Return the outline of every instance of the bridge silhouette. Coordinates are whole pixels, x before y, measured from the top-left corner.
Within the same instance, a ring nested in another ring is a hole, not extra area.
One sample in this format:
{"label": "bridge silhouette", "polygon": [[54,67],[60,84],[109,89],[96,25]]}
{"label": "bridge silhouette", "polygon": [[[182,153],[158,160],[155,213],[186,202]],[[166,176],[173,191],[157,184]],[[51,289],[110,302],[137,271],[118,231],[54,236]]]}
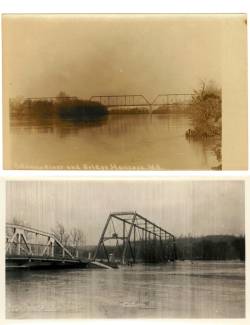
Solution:
{"label": "bridge silhouette", "polygon": [[164,105],[164,106],[185,105],[185,106],[189,105],[194,95],[195,94],[183,94],[177,93],[179,94],[161,94],[156,96],[153,101],[150,102],[144,95],[103,95],[91,96],[90,99],[92,101],[98,102],[108,107],[143,107],[147,106],[147,107],[151,108]]}
{"label": "bridge silhouette", "polygon": [[[151,110],[156,107],[163,106],[189,106],[194,95],[190,93],[180,93],[172,94],[160,94],[155,97],[152,101],[149,101],[144,95],[140,94],[111,95],[96,95],[89,98],[90,101],[97,102],[111,108],[112,107],[122,108],[125,107],[147,107]],[[80,98],[73,96],[65,96],[61,97],[35,97],[25,98],[25,100],[30,101],[38,101],[47,100],[51,101],[62,100],[79,100]]]}
{"label": "bridge silhouette", "polygon": [[135,212],[114,212],[109,215],[92,258],[79,257],[78,248],[65,246],[53,233],[46,232],[26,226],[8,223],[6,225],[6,266],[8,269],[19,268],[46,268],[101,267],[107,268],[117,266],[117,264],[123,264],[134,263],[142,261],[147,262],[164,262],[173,261],[177,258],[176,253],[175,239],[174,235]]}

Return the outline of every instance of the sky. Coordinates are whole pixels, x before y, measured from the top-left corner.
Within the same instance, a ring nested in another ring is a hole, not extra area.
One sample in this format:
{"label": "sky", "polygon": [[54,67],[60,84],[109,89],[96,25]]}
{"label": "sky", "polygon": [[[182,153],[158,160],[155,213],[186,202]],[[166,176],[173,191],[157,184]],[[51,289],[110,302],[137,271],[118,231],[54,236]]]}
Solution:
{"label": "sky", "polygon": [[144,180],[92,180],[62,181],[7,181],[6,222],[11,222],[14,218],[24,221],[32,227],[49,232],[55,229],[57,222],[61,223],[69,230],[76,227],[82,230],[86,237],[86,243],[93,245],[97,243],[110,212],[125,211],[135,211],[170,232],[177,236],[184,235],[196,235],[233,234],[237,235],[245,233],[244,190],[244,181],[178,181]]}
{"label": "sky", "polygon": [[15,15],[3,17],[3,47],[5,62],[4,68],[9,95],[11,98],[19,96],[28,97],[55,96],[61,91],[73,96],[88,98],[95,95],[143,94],[150,100],[162,93],[190,93],[195,88],[199,87],[201,80],[209,81],[213,79],[219,86],[221,81],[222,20],[219,15],[191,15],[187,16],[177,15],[115,15],[80,15],[76,16],[68,15],[57,16],[53,15]]}

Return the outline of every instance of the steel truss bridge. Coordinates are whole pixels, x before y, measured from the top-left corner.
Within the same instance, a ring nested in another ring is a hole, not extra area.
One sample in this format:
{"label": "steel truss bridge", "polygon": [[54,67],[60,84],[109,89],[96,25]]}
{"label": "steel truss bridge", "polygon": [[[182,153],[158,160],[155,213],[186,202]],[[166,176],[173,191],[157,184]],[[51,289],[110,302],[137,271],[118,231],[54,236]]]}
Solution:
{"label": "steel truss bridge", "polygon": [[[119,108],[128,107],[147,107],[151,109],[161,106],[189,106],[194,95],[195,94],[181,93],[177,93],[175,94],[161,94],[156,96],[153,101],[149,101],[144,95],[140,94],[115,95],[103,95],[91,96],[89,100],[100,103],[110,108],[115,107]],[[42,97],[26,98],[25,100],[30,101],[28,102],[47,100],[47,101],[66,100],[76,100],[80,98],[73,96],[66,96],[64,97]]]}
{"label": "steel truss bridge", "polygon": [[6,223],[6,265],[13,268],[18,267],[24,267],[22,268],[31,267],[81,267],[87,264],[87,261],[80,260],[77,256],[77,252],[75,248],[67,248],[58,240],[54,234],[49,233],[25,226]]}
{"label": "steel truss bridge", "polygon": [[152,222],[135,212],[115,212],[110,214],[106,222],[94,255],[94,260],[105,260],[108,262],[116,262],[124,264],[140,261],[158,262],[162,261],[173,261],[177,258],[176,251],[175,236],[169,232]]}
{"label": "steel truss bridge", "polygon": [[123,264],[140,262],[160,262],[175,261],[177,257],[176,252],[175,236],[169,232],[135,212],[114,212],[109,215],[92,259],[83,258],[79,259],[76,247],[65,247],[55,235],[55,234],[42,231],[26,226],[8,223],[6,225],[6,265],[7,269],[20,268],[49,268],[82,267],[115,267],[119,264]]}
{"label": "steel truss bridge", "polygon": [[114,95],[94,96],[90,97],[91,102],[92,101],[98,102],[108,107],[148,107],[151,109],[155,107],[163,106],[173,106],[178,105],[185,106],[189,105],[194,95],[195,94],[161,94],[156,96],[151,103],[144,95]]}

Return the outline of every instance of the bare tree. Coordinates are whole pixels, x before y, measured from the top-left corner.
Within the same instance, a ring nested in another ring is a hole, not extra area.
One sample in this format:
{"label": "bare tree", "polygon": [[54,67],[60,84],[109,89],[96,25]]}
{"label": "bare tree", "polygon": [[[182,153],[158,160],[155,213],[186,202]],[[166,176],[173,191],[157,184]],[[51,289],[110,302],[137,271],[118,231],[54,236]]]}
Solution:
{"label": "bare tree", "polygon": [[53,231],[53,232],[60,242],[65,246],[67,246],[68,243],[70,238],[70,234],[66,231],[64,225],[58,222],[57,221],[56,227]]}
{"label": "bare tree", "polygon": [[84,246],[85,244],[85,237],[83,231],[77,228],[72,228],[70,232],[70,239],[71,243],[75,248],[76,255],[78,258],[78,250],[79,248]]}
{"label": "bare tree", "polygon": [[15,224],[16,225],[30,227],[30,224],[23,219],[19,217],[12,217],[10,221],[11,224]]}
{"label": "bare tree", "polygon": [[[15,216],[11,218],[10,223],[14,225],[19,226],[30,227],[30,225],[26,220],[21,218],[22,217],[19,217]],[[27,231],[25,231],[25,234],[28,240],[30,240],[32,238],[32,234]],[[12,235],[14,230],[12,228]]]}
{"label": "bare tree", "polygon": [[56,98],[57,96],[56,101],[58,103],[64,103],[70,100],[69,99],[68,97],[71,97],[66,93],[67,92],[61,91],[57,94]]}

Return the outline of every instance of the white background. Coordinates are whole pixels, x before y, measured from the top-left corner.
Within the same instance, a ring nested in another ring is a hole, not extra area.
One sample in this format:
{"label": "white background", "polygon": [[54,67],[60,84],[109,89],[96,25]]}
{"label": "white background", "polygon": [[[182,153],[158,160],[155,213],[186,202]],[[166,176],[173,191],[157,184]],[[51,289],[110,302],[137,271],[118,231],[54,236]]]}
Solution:
{"label": "white background", "polygon": [[[0,0],[0,5],[1,13],[249,13],[250,1],[236,0],[171,0],[140,0],[93,0],[89,1],[81,0],[72,0],[68,1],[62,0],[36,0]],[[123,176],[150,177],[160,176],[177,177],[204,176],[223,177],[245,177],[250,175],[248,171],[243,172],[217,171],[184,171],[180,172],[176,171],[166,172],[158,171],[150,172],[140,171],[142,172],[116,171],[112,172],[86,171],[2,171],[2,114],[0,114],[0,178],[15,177],[27,178],[32,177],[61,176],[80,177],[78,176],[95,177],[119,177]],[[197,324],[201,323],[210,324],[215,324],[215,320],[152,320],[140,320],[132,321],[128,321],[133,324],[155,323],[182,324]],[[4,230],[5,225],[4,216],[4,193],[3,182],[0,182],[0,234],[3,234],[0,238],[0,247],[4,248]],[[0,275],[0,301],[4,302],[5,293],[4,282],[4,249],[0,249],[1,264]],[[116,320],[96,321],[79,320],[64,321],[63,324],[74,323],[101,323],[109,324],[119,322]],[[246,240],[247,258],[246,269],[249,270],[248,248],[249,244],[248,235],[249,231],[248,212],[246,211]],[[217,320],[216,323],[225,324],[246,323],[248,320]],[[2,303],[0,309],[0,323],[4,316],[4,303]],[[44,323],[45,321],[28,322],[26,321],[11,321],[11,323]],[[249,283],[247,275],[247,302],[248,302]],[[2,79],[1,82],[0,99],[2,104]],[[46,323],[51,324],[62,322],[53,320]],[[118,321],[126,325],[127,320]],[[246,310],[248,315],[249,303],[247,303]],[[248,151],[248,162],[250,156]],[[248,125],[250,120],[248,116]]]}

